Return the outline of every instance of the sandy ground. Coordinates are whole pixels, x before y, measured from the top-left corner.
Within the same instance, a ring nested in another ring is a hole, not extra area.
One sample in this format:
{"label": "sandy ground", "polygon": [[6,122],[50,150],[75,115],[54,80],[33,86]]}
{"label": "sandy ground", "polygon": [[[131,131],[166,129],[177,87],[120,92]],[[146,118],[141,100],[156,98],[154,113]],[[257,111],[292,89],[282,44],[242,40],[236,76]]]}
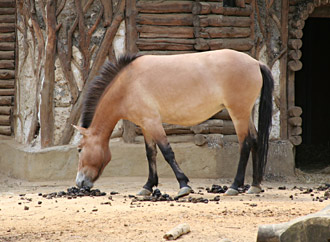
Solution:
{"label": "sandy ground", "polygon": [[[292,187],[315,188],[324,180],[329,180],[329,176],[318,179],[318,183],[308,183],[301,184],[299,180],[291,181],[272,181],[264,182],[263,187],[265,191],[260,196],[243,194],[233,197],[221,196],[220,202],[209,201],[208,203],[150,202],[132,202],[128,195],[135,194],[145,182],[145,178],[138,177],[124,178],[102,178],[94,185],[108,194],[102,197],[85,197],[73,199],[63,198],[45,199],[37,193],[44,193],[58,192],[74,185],[74,181],[45,182],[31,183],[7,178],[0,175],[0,241],[160,241],[165,241],[162,236],[170,229],[181,223],[188,223],[191,228],[191,232],[179,238],[178,241],[220,241],[226,238],[232,241],[256,241],[258,226],[262,224],[279,223],[288,221],[297,217],[316,212],[320,210],[330,203],[330,199],[321,202],[312,199],[323,194],[313,189],[312,196]],[[230,180],[211,180],[191,179],[191,185],[196,192],[190,196],[197,198],[201,197],[211,199],[218,195],[207,193],[205,189],[213,184],[230,185]],[[173,179],[160,178],[159,190],[174,197],[178,190],[178,183]],[[112,200],[108,199],[112,190],[120,193],[112,196]],[[279,186],[286,186],[286,190],[280,190]]]}

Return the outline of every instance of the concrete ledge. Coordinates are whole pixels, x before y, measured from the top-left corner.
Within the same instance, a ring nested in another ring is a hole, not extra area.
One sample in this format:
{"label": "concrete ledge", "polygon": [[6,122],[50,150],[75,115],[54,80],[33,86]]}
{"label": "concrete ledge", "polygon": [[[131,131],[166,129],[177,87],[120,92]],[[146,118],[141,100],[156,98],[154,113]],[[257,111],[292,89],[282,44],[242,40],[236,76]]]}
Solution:
{"label": "concrete ledge", "polygon": [[[30,181],[40,181],[70,179],[75,179],[78,161],[78,155],[75,146],[60,146],[39,150],[28,147],[18,144],[13,140],[2,140],[0,143],[0,172],[9,176]],[[236,173],[239,158],[238,143],[225,143],[224,147],[216,146],[209,147],[207,146],[199,147],[192,143],[177,143],[172,145],[177,160],[182,169],[189,178],[233,178]],[[147,179],[148,171],[148,167],[145,152],[144,144],[127,144],[120,141],[110,141],[110,147],[112,154],[112,160],[106,168],[102,176],[145,176]],[[287,141],[270,142],[269,158],[266,173],[275,176],[294,176],[294,160],[293,147],[291,143]],[[159,152],[157,166],[159,177],[174,177],[172,170]],[[252,165],[250,160],[247,170],[247,178],[251,175]]]}

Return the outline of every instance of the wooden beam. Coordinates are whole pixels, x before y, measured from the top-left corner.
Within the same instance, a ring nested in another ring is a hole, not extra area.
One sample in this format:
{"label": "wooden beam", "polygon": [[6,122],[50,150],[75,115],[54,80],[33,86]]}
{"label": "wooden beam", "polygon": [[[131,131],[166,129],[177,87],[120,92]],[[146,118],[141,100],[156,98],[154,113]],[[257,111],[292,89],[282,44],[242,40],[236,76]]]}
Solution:
{"label": "wooden beam", "polygon": [[228,49],[233,49],[239,51],[246,51],[250,50],[253,46],[254,45],[254,41],[249,38],[243,38],[241,39],[213,39],[207,40],[208,45],[209,45],[211,50],[221,49],[230,48]]}
{"label": "wooden beam", "polygon": [[16,19],[15,15],[13,14],[9,15],[0,15],[0,22],[3,23],[15,23]]}
{"label": "wooden beam", "polygon": [[15,23],[0,23],[0,33],[6,33],[15,32]]}
{"label": "wooden beam", "polygon": [[16,93],[14,93],[14,89],[0,89],[0,96],[12,96]]}
{"label": "wooden beam", "polygon": [[11,79],[12,80],[0,80],[0,88],[14,88],[14,86],[15,80]]}
{"label": "wooden beam", "polygon": [[10,106],[12,105],[13,97],[11,96],[0,96],[0,105],[3,106]]}
{"label": "wooden beam", "polygon": [[0,56],[4,53],[1,51],[12,51],[11,54],[14,58],[15,42],[0,42]]}
{"label": "wooden beam", "polygon": [[166,37],[171,38],[194,38],[194,31],[193,27],[189,27],[187,26],[183,27],[179,26],[160,26],[142,25],[138,25],[137,28],[139,35],[140,38],[162,38]]}
{"label": "wooden beam", "polygon": [[200,26],[203,27],[211,26],[216,27],[250,27],[251,23],[251,21],[250,17],[235,17],[231,16],[215,15],[209,15],[205,16],[199,16],[200,20]]}
{"label": "wooden beam", "polygon": [[5,135],[10,136],[11,134],[11,127],[9,126],[0,126],[0,133],[1,135]]}
{"label": "wooden beam", "polygon": [[0,69],[15,69],[14,60],[0,60]]}
{"label": "wooden beam", "polygon": [[202,28],[200,32],[202,38],[240,38],[249,37],[251,34],[251,30],[250,28],[234,27],[223,27],[219,28],[215,27],[209,27],[205,28]]}
{"label": "wooden beam", "polygon": [[155,25],[174,26],[184,25],[187,26],[192,26],[193,24],[193,16],[190,14],[138,14],[136,20],[137,24]]}
{"label": "wooden beam", "polygon": [[193,3],[189,1],[139,1],[136,6],[138,11],[141,13],[191,13],[192,9]]}
{"label": "wooden beam", "polygon": [[1,70],[0,71],[0,79],[6,79],[6,80],[10,79],[14,79],[15,77],[15,71],[13,70],[9,70],[3,69]]}
{"label": "wooden beam", "polygon": [[16,9],[14,8],[0,8],[0,15],[6,15],[15,14],[16,13]]}
{"label": "wooden beam", "polygon": [[10,115],[0,115],[0,125],[10,125]]}
{"label": "wooden beam", "polygon": [[194,50],[195,39],[174,39],[162,38],[160,39],[140,39],[137,41],[137,45],[140,50]]}
{"label": "wooden beam", "polygon": [[14,8],[16,4],[15,5],[15,0],[1,0],[0,3],[0,8]]}
{"label": "wooden beam", "polygon": [[11,114],[12,108],[11,106],[0,106],[0,115],[10,115]]}
{"label": "wooden beam", "polygon": [[0,33],[0,42],[14,42],[15,40],[15,33]]}

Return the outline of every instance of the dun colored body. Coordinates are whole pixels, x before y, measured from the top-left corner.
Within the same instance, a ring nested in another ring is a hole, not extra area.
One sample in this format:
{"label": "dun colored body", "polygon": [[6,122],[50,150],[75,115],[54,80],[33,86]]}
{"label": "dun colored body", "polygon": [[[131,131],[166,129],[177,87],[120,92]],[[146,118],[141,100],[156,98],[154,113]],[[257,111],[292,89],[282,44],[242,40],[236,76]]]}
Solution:
{"label": "dun colored body", "polygon": [[[147,156],[149,164],[149,177],[140,195],[150,193],[153,187],[158,185],[156,166],[157,145],[174,172],[181,188],[179,195],[185,195],[191,191],[188,185],[188,179],[178,165],[163,128],[162,123],[167,123],[191,126],[203,122],[226,107],[231,117],[239,140],[241,156],[236,178],[227,194],[232,195],[236,194],[238,187],[243,185],[246,166],[251,149],[253,156],[253,186],[250,192],[259,192],[267,155],[268,140],[271,123],[273,79],[268,68],[246,54],[230,50],[218,50],[191,54],[164,56],[124,56],[115,65],[108,63],[104,65],[101,75],[91,82],[88,93],[85,98],[84,109],[82,115],[82,127],[76,127],[83,135],[79,148],[80,154],[78,172],[76,181],[78,186],[92,186],[94,181],[98,178],[111,158],[108,142],[116,123],[121,119],[129,120],[141,127],[145,139]],[[251,112],[257,98],[261,93],[258,134],[251,120]]]}

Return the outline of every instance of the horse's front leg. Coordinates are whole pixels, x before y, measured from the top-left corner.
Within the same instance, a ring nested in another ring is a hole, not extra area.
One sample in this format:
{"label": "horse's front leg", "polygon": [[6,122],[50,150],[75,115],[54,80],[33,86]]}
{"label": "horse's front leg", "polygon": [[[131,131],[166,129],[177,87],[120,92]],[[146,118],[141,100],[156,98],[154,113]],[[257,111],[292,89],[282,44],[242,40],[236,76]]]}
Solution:
{"label": "horse's front leg", "polygon": [[150,138],[148,138],[145,134],[145,142],[146,154],[148,162],[149,170],[149,174],[148,179],[146,183],[143,187],[143,188],[137,195],[143,196],[147,196],[151,194],[152,194],[154,186],[158,186],[158,179],[156,161],[157,152],[156,143]]}
{"label": "horse's front leg", "polygon": [[165,159],[168,163],[172,169],[179,183],[180,189],[179,193],[177,194],[177,198],[190,194],[192,191],[191,187],[188,184],[189,180],[188,178],[183,172],[176,161],[174,153],[169,143],[168,142],[166,136],[163,140],[157,143],[159,148],[161,151]]}

